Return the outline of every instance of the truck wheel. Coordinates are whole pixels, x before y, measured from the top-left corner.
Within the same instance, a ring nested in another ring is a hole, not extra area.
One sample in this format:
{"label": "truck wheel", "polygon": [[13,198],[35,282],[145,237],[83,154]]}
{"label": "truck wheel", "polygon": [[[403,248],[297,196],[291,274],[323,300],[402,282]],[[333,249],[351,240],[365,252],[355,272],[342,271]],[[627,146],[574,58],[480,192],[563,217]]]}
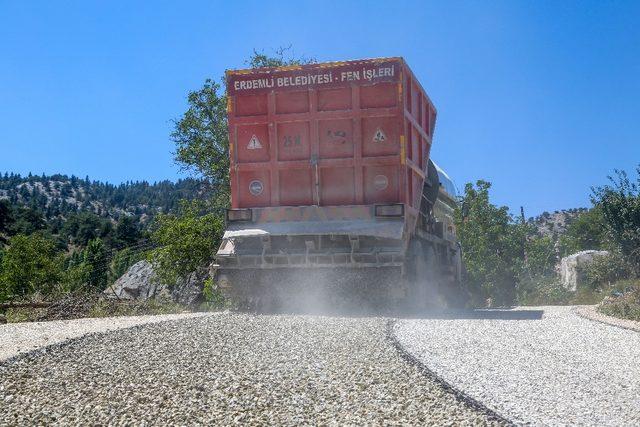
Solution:
{"label": "truck wheel", "polygon": [[439,276],[438,263],[433,245],[426,243],[416,242],[414,249],[414,273],[410,284],[409,305],[418,310],[424,310],[430,308],[439,308],[443,306],[443,302],[439,292]]}
{"label": "truck wheel", "polygon": [[462,283],[462,262],[461,251],[459,248],[452,257],[452,269],[453,273],[445,291],[447,303],[451,307],[459,309],[465,308],[470,299],[468,291]]}

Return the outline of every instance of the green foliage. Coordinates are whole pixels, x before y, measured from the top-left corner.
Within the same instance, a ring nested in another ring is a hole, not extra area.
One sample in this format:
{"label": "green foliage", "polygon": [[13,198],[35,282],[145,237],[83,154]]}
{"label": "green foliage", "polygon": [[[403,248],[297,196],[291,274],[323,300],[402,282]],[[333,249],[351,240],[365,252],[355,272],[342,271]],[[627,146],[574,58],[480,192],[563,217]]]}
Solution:
{"label": "green foliage", "polygon": [[46,228],[46,223],[43,214],[39,210],[29,207],[20,206],[15,208],[6,220],[9,221],[8,231],[10,235],[22,234],[27,235]]}
{"label": "green foliage", "polygon": [[611,286],[615,283],[624,279],[631,277],[632,273],[632,268],[620,253],[613,252],[608,255],[594,258],[592,262],[584,268],[583,274],[585,284],[591,288],[596,289]]}
{"label": "green foliage", "polygon": [[112,226],[109,220],[100,217],[90,212],[82,211],[69,216],[62,229],[62,233],[71,243],[82,246],[86,246],[90,241],[99,238],[104,238],[111,232]]}
{"label": "green foliage", "polygon": [[589,210],[580,214],[576,219],[569,224],[564,234],[559,239],[560,251],[563,257],[584,250],[598,250],[607,248],[606,224],[601,207],[597,205]]}
{"label": "green foliage", "polygon": [[139,225],[135,217],[124,215],[120,217],[120,218],[115,228],[114,237],[114,244],[119,247],[124,247],[133,245],[142,237]]}
{"label": "green foliage", "polygon": [[177,279],[211,262],[219,244],[224,222],[217,213],[212,213],[205,203],[198,201],[182,202],[178,215],[168,214],[159,215],[156,219],[156,225],[151,237],[158,246],[150,252],[150,260],[156,268],[161,279],[167,284],[175,284]]}
{"label": "green foliage", "polygon": [[634,183],[625,171],[616,171],[615,177],[609,177],[610,184],[592,189],[592,202],[601,208],[610,238],[630,264],[636,276],[640,276],[640,165],[636,169],[637,177]]}
{"label": "green foliage", "polygon": [[598,307],[599,311],[607,315],[636,321],[640,321],[640,282],[630,280],[617,283],[620,289],[615,295],[605,298]]}
{"label": "green foliage", "polygon": [[176,122],[171,137],[176,145],[175,160],[185,170],[197,173],[211,184],[216,194],[223,205],[228,204],[229,194],[229,148],[227,118],[226,114],[227,102],[226,96],[220,92],[220,86],[212,80],[207,79],[200,90],[189,93],[188,98],[189,107],[182,117]]}
{"label": "green foliage", "polygon": [[8,226],[13,222],[12,213],[12,206],[8,200],[2,199],[0,202],[0,233],[6,233],[8,230]]}
{"label": "green foliage", "polygon": [[540,236],[533,234],[533,230],[530,230],[525,242],[525,259],[521,269],[521,274],[528,274],[532,276],[546,276],[553,275],[557,259],[555,251],[555,244],[552,238],[548,236]]}
{"label": "green foliage", "polygon": [[[140,225],[140,216],[152,217],[159,211],[167,213],[177,210],[179,200],[199,198],[203,187],[202,181],[189,178],[175,182],[163,181],[150,184],[146,181],[136,182],[128,182],[118,185],[109,184],[60,174],[24,177],[18,174],[0,174],[0,187],[7,199],[0,201],[0,234],[30,234],[35,230],[47,228],[54,234],[59,233],[62,224],[71,216],[85,210],[100,217],[117,221],[121,215],[131,216]],[[91,239],[84,239],[85,243]]]}
{"label": "green foliage", "polygon": [[464,191],[463,202],[467,215],[464,219],[460,208],[456,212],[456,223],[458,235],[463,249],[463,260],[466,270],[466,280],[475,297],[476,303],[480,303],[480,299],[491,298],[493,305],[510,305],[514,303],[516,295],[515,289],[517,272],[514,268],[518,259],[522,259],[526,228],[512,224],[513,220],[506,207],[498,207],[490,203],[489,196],[490,183],[480,180],[475,185],[467,184]]}
{"label": "green foliage", "polygon": [[566,290],[553,275],[543,275],[538,274],[534,275],[521,277],[518,286],[518,305],[557,305],[568,304],[572,297],[572,293]]}
{"label": "green foliage", "polygon": [[49,294],[56,290],[62,278],[62,256],[57,253],[54,242],[40,234],[33,234],[29,236],[21,235],[14,236],[9,240],[9,244],[2,258],[0,282],[0,299],[6,299],[13,296],[23,296],[37,291],[44,294]]}
{"label": "green foliage", "polygon": [[253,53],[247,63],[250,68],[275,67],[291,65],[302,65],[316,62],[314,58],[297,57],[293,54],[291,45],[290,47],[282,47],[276,50],[273,55],[268,55],[263,52],[259,52],[254,49]]}
{"label": "green foliage", "polygon": [[111,267],[109,273],[109,284],[111,284],[120,277],[135,263],[145,258],[145,254],[142,250],[138,250],[131,248],[127,248],[117,251],[111,262]]}
{"label": "green foliage", "polygon": [[566,303],[569,294],[559,283],[556,277],[554,268],[557,261],[553,239],[548,236],[540,236],[535,233],[534,228],[526,224],[516,225],[525,229],[526,236],[524,244],[523,258],[514,260],[513,269],[516,277],[517,304],[528,305],[555,304]]}
{"label": "green foliage", "polygon": [[89,242],[83,254],[83,263],[86,269],[89,273],[85,283],[90,290],[101,291],[107,287],[108,271],[110,256],[102,240],[98,238],[90,241]]}
{"label": "green foliage", "polygon": [[[206,180],[211,187],[213,194],[213,206],[219,208],[228,207],[230,194],[229,183],[229,147],[227,117],[227,96],[220,84],[211,79],[207,79],[201,89],[188,93],[188,109],[179,120],[174,122],[174,128],[171,137],[177,147],[174,156],[175,161],[185,170],[193,173]],[[251,68],[291,65],[313,62],[304,58],[287,57],[290,48],[276,50],[275,56],[270,56],[255,50],[247,62]],[[224,77],[221,81],[226,85]]]}
{"label": "green foliage", "polygon": [[208,308],[220,308],[225,306],[226,301],[223,295],[220,290],[212,279],[210,278],[205,280],[203,291],[203,294]]}

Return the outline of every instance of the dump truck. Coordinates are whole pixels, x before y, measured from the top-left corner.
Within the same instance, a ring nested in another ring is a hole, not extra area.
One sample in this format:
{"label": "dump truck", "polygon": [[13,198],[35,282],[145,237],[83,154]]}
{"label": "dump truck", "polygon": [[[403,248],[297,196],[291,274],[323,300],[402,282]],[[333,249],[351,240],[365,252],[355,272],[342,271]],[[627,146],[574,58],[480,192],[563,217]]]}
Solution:
{"label": "dump truck", "polygon": [[408,306],[418,308],[458,304],[465,299],[461,283],[461,252],[452,218],[456,203],[455,185],[430,158],[437,113],[433,104],[403,58],[397,57],[227,71],[227,82],[231,196],[231,208],[226,211],[226,230],[216,255],[218,287],[241,308],[271,310],[287,304],[289,308],[307,305],[334,308],[351,305],[378,308]]}

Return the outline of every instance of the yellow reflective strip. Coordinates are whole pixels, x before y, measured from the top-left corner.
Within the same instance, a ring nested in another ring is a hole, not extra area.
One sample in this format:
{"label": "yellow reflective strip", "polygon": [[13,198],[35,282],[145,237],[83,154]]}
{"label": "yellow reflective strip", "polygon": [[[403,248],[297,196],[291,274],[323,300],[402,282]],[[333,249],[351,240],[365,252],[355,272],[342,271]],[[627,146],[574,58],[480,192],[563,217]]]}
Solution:
{"label": "yellow reflective strip", "polygon": [[400,161],[403,166],[406,162],[406,154],[405,143],[405,139],[404,135],[401,135],[400,138]]}

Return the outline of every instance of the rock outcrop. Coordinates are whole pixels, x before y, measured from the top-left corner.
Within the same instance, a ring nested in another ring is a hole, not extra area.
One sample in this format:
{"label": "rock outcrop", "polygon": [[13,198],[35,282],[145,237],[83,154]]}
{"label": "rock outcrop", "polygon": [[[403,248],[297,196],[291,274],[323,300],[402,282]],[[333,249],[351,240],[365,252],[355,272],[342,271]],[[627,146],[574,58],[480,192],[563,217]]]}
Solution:
{"label": "rock outcrop", "polygon": [[595,258],[605,256],[609,254],[607,251],[589,250],[585,250],[562,258],[559,267],[559,272],[562,284],[568,291],[576,291],[577,287],[582,283],[583,277],[582,273],[585,267],[592,263]]}
{"label": "rock outcrop", "polygon": [[152,264],[147,261],[143,260],[136,263],[111,286],[103,292],[108,296],[114,296],[120,299],[139,300],[145,300],[157,298],[169,297],[166,287],[161,283],[154,270]]}
{"label": "rock outcrop", "polygon": [[170,290],[174,301],[186,306],[195,305],[204,302],[203,291],[205,281],[210,277],[208,268],[201,268],[180,279],[179,279],[176,285]]}
{"label": "rock outcrop", "polygon": [[153,266],[150,262],[143,260],[135,264],[111,286],[104,291],[105,296],[121,299],[132,300],[147,300],[152,299],[177,302],[183,305],[196,305],[203,301],[203,291],[204,283],[210,276],[210,269],[202,268],[182,278],[173,286],[169,286],[162,283],[154,270]]}

